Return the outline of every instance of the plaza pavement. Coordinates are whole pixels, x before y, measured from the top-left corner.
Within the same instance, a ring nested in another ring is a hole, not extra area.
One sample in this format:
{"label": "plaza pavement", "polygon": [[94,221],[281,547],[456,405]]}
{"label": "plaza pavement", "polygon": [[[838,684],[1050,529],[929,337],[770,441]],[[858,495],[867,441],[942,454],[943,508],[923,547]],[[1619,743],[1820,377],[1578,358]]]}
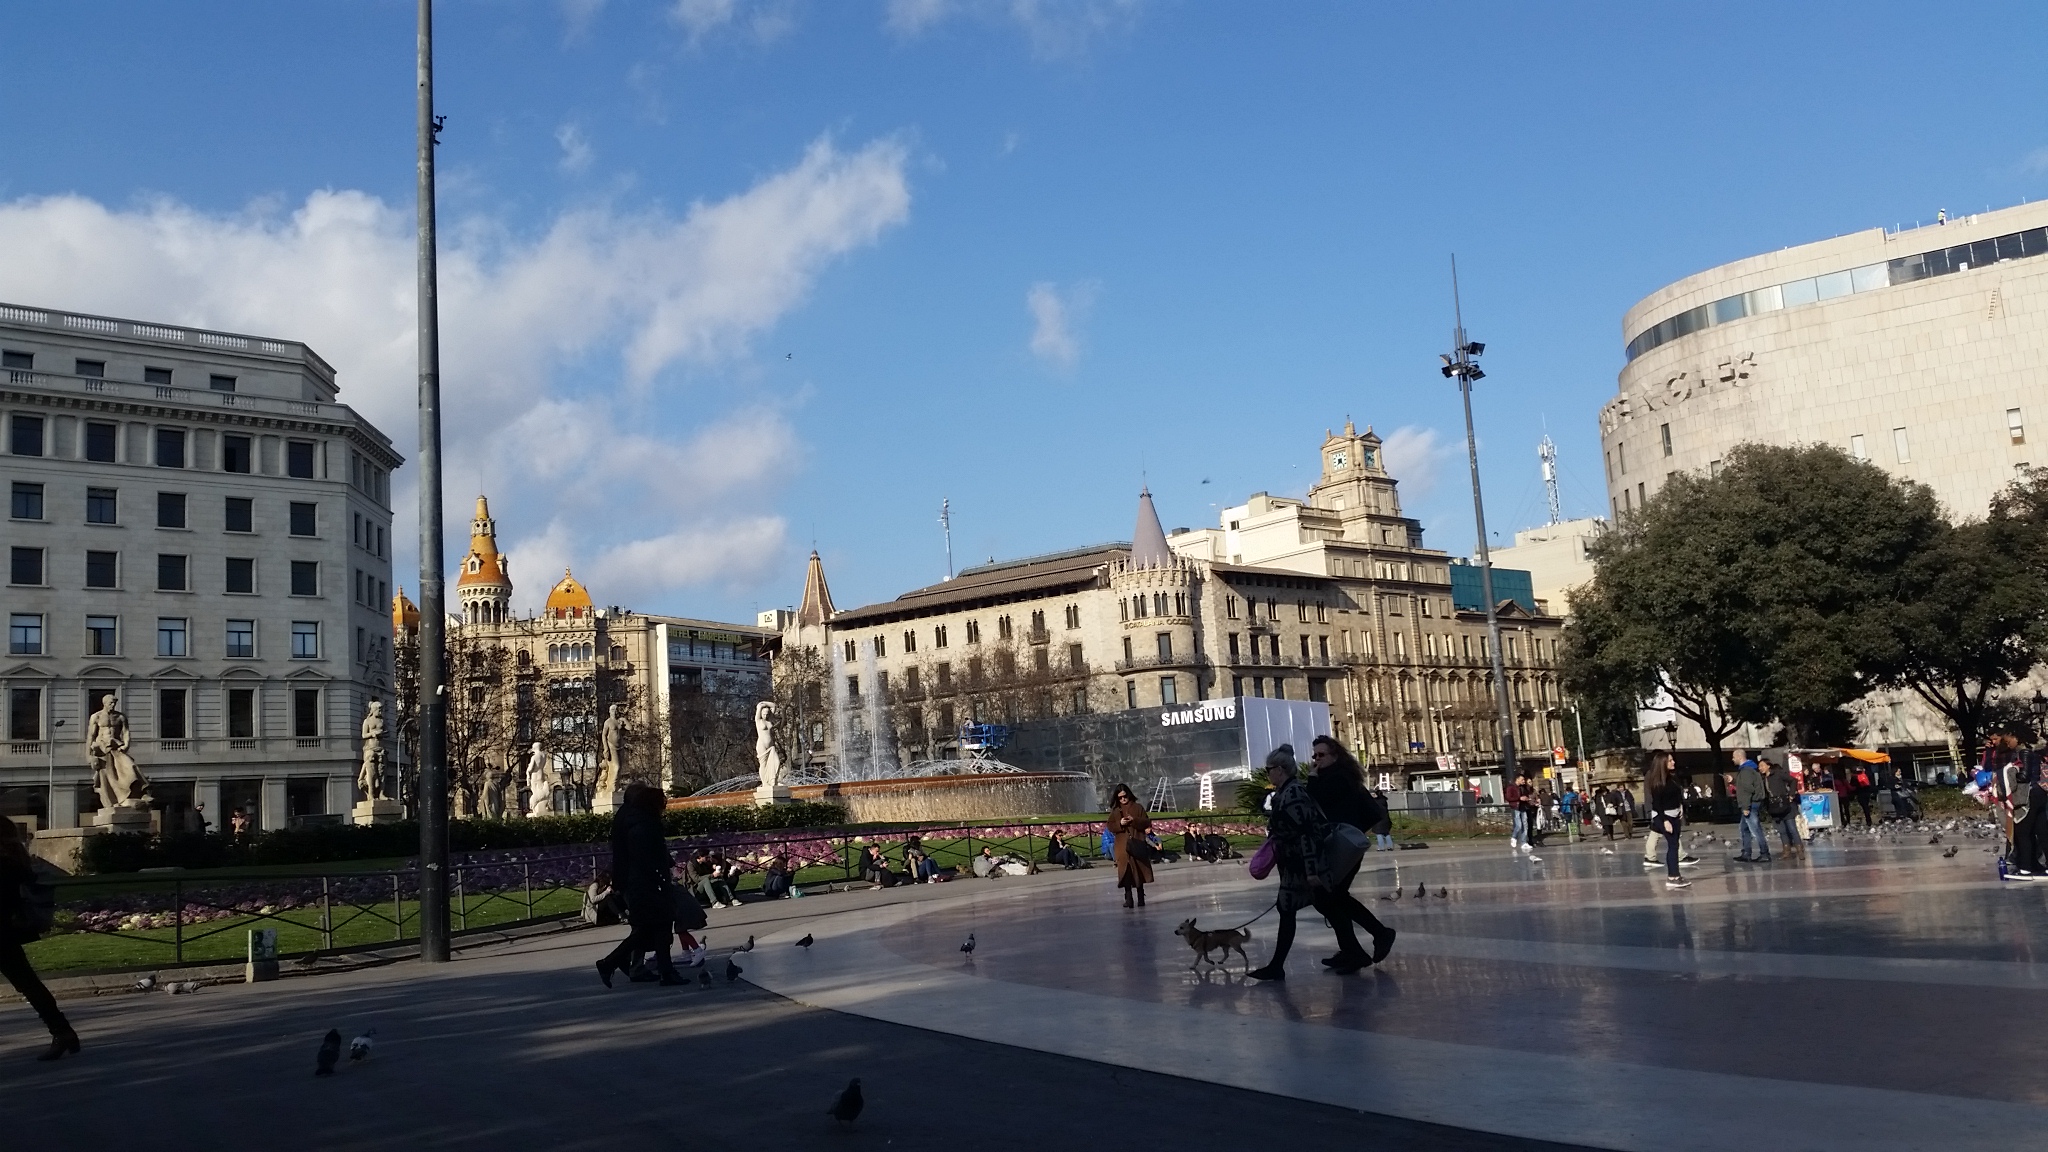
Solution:
{"label": "plaza pavement", "polygon": [[[2048,1005],[2048,885],[2000,885],[1979,844],[1948,860],[1932,847],[1817,848],[1814,865],[1735,871],[1710,851],[1691,891],[1667,894],[1632,842],[1548,847],[1540,864],[1477,845],[1372,855],[1354,890],[1403,934],[1387,964],[1346,979],[1319,970],[1333,938],[1307,916],[1284,984],[1260,985],[1217,972],[1193,973],[1173,927],[1187,915],[1220,927],[1253,917],[1272,897],[1236,864],[1164,866],[1146,910],[1121,909],[1107,869],[864,892],[713,912],[714,952],[757,935],[740,983],[710,988],[601,987],[589,966],[619,930],[567,933],[465,950],[455,963],[429,969],[414,963],[265,985],[67,1001],[88,1048],[53,1067],[26,1062],[41,1036],[24,1006],[0,1007],[0,1108],[8,1149],[209,1148],[258,1142],[310,1147],[593,1148],[643,1138],[668,1146],[966,1148],[1099,1142],[1229,1146],[1374,1141],[1405,1148],[1535,1148],[1546,1142],[1610,1148],[2007,1148],[2034,1144],[2048,1114],[2038,1023]],[[312,1052],[328,1026],[350,1034],[378,1027],[374,1057],[325,1081],[311,1077]],[[837,1132],[822,1111],[851,1075],[863,1076],[870,1109],[853,1131]],[[1255,924],[1254,964],[1272,941],[1272,916]]]}

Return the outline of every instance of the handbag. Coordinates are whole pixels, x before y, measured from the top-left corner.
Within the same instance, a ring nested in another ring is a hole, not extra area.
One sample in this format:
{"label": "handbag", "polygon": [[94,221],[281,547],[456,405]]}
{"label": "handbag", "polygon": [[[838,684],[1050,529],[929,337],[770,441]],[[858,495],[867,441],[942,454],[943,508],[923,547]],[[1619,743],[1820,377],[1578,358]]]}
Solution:
{"label": "handbag", "polygon": [[1366,833],[1350,823],[1334,823],[1323,844],[1325,860],[1330,870],[1329,880],[1333,888],[1354,875],[1360,866],[1371,842]]}
{"label": "handbag", "polygon": [[1254,853],[1248,862],[1248,868],[1254,879],[1265,880],[1272,872],[1277,862],[1277,849],[1274,841],[1269,837]]}

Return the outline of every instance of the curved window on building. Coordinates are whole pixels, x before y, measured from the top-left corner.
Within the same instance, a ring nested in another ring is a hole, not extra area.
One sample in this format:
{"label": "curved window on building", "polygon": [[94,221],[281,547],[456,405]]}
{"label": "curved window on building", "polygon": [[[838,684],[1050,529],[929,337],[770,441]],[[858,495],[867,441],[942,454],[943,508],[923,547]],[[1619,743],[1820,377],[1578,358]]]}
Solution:
{"label": "curved window on building", "polygon": [[1670,316],[1636,335],[1625,347],[1628,361],[1681,336],[1749,316],[1819,302],[1999,262],[2048,254],[2048,228],[2038,228],[1776,285],[1728,297]]}

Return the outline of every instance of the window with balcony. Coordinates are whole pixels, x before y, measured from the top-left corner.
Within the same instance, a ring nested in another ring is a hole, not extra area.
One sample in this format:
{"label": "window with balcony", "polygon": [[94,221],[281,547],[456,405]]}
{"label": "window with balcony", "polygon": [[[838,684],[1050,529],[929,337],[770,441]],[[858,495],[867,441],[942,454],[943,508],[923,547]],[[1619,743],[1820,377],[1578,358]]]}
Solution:
{"label": "window with balcony", "polygon": [[232,739],[254,739],[256,735],[255,718],[255,690],[248,688],[232,688],[227,691],[227,716],[228,736]]}
{"label": "window with balcony", "polygon": [[185,740],[189,738],[188,721],[189,692],[182,688],[168,688],[157,691],[157,734],[161,740]]}
{"label": "window with balcony", "polygon": [[1173,660],[1173,639],[1171,633],[1162,632],[1156,635],[1156,650],[1157,658],[1163,662]]}
{"label": "window with balcony", "polygon": [[42,693],[40,688],[10,688],[8,692],[8,734],[10,739],[16,741],[40,741],[42,722]]}
{"label": "window with balcony", "polygon": [[317,739],[322,735],[320,720],[320,691],[316,689],[294,689],[292,695],[293,736],[300,739]]}

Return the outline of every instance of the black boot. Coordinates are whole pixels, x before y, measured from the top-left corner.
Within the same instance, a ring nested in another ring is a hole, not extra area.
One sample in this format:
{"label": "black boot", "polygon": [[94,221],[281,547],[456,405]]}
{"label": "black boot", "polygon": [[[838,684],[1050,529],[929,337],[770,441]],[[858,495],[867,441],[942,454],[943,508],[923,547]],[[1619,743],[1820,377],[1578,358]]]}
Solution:
{"label": "black boot", "polygon": [[74,1054],[80,1051],[79,1039],[74,1031],[67,1027],[63,1031],[53,1033],[51,1045],[49,1049],[37,1058],[39,1062],[50,1062],[58,1060],[68,1053]]}
{"label": "black boot", "polygon": [[1145,895],[1143,886],[1139,885],[1136,889],[1136,905],[1139,907],[1145,907]]}
{"label": "black boot", "polygon": [[1134,903],[1132,889],[1126,887],[1123,891],[1123,906],[1128,909],[1134,907]]}

